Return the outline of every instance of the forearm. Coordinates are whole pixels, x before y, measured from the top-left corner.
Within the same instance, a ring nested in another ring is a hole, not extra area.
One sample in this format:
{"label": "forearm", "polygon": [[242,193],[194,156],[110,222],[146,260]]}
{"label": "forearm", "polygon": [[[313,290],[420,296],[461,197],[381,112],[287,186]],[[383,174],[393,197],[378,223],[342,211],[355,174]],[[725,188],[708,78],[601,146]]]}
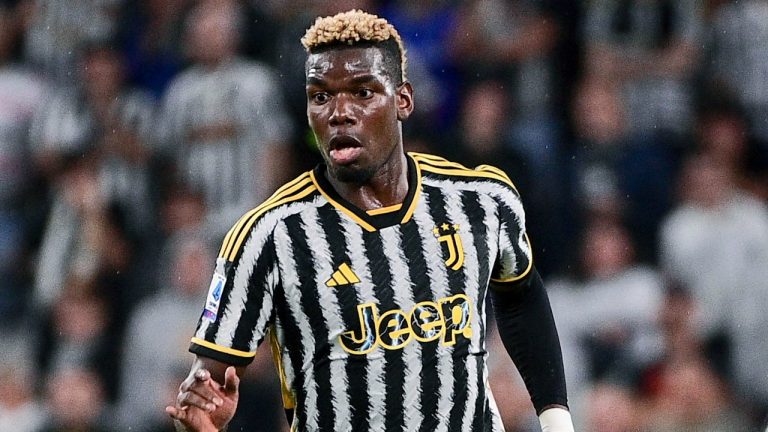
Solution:
{"label": "forearm", "polygon": [[535,268],[525,280],[508,286],[495,286],[492,292],[492,299],[498,327],[501,339],[524,381],[538,415],[550,407],[562,407],[567,409],[567,397],[563,363],[559,340],[548,298],[540,277]]}

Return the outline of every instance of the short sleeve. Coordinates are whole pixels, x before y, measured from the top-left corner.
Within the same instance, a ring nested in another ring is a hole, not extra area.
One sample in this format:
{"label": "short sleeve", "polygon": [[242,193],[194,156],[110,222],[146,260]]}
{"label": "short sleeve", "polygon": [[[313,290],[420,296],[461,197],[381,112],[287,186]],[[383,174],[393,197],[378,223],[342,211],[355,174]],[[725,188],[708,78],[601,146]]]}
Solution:
{"label": "short sleeve", "polygon": [[517,191],[507,184],[504,189],[494,197],[497,204],[499,222],[498,245],[498,255],[491,278],[491,282],[502,283],[508,283],[523,279],[529,274],[533,266],[533,261],[531,245],[525,227],[525,214],[522,202]]}
{"label": "short sleeve", "polygon": [[268,328],[273,319],[273,295],[275,287],[279,281],[273,235],[263,227],[252,227],[253,221],[249,222],[246,215],[227,234],[216,262],[216,266],[195,334],[191,341],[190,352],[233,365],[247,365],[253,360],[257,348],[264,338]]}

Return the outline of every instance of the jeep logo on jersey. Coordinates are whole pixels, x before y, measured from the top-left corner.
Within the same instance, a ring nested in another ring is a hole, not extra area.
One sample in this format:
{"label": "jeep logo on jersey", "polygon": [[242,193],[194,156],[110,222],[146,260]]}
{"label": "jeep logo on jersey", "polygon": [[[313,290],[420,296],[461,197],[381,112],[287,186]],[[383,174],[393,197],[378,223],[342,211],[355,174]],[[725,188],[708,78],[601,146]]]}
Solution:
{"label": "jeep logo on jersey", "polygon": [[345,332],[339,336],[339,342],[344,350],[349,353],[359,355],[367,354],[380,345],[385,349],[394,350],[401,349],[414,339],[420,342],[428,342],[440,339],[443,345],[450,346],[456,344],[458,335],[468,339],[472,336],[471,320],[472,314],[472,303],[465,294],[459,294],[440,299],[436,302],[426,301],[418,303],[408,312],[397,309],[386,311],[380,315],[377,306],[373,303],[358,304],[359,328]]}
{"label": "jeep logo on jersey", "polygon": [[443,224],[434,228],[433,233],[440,243],[447,249],[448,257],[445,261],[446,266],[454,270],[458,270],[462,267],[464,260],[464,252],[461,238],[458,232],[459,230],[459,225],[455,224],[451,225],[444,222]]}

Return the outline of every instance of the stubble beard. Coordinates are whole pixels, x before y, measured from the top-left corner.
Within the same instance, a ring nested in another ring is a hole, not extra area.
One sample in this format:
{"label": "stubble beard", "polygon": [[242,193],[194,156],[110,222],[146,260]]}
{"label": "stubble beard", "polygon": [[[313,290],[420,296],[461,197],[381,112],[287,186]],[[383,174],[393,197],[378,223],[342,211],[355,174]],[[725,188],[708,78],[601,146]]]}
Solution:
{"label": "stubble beard", "polygon": [[339,181],[345,183],[349,183],[359,185],[367,184],[373,177],[375,173],[375,169],[371,167],[364,167],[366,168],[347,166],[335,166],[328,163],[328,167],[330,175]]}

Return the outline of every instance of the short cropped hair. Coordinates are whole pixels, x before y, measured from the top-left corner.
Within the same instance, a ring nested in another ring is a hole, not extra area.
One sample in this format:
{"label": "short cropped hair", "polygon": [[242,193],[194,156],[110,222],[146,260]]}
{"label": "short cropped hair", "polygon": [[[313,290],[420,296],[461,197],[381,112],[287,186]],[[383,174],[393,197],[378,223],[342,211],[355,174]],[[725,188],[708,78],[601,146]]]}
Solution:
{"label": "short cropped hair", "polygon": [[385,65],[392,77],[401,83],[406,81],[406,70],[407,60],[404,45],[398,32],[386,19],[358,10],[351,10],[331,16],[318,18],[301,39],[302,44],[308,52],[312,54],[322,52],[331,49],[337,49],[349,47],[374,47],[382,49],[385,59]]}

